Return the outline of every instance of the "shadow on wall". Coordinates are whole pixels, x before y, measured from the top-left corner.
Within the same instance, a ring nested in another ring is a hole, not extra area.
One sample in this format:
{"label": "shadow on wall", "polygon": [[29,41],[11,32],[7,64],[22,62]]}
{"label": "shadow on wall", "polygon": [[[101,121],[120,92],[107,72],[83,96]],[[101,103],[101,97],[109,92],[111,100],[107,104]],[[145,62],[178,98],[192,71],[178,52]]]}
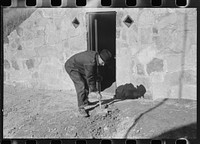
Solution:
{"label": "shadow on wall", "polygon": [[146,94],[146,88],[142,85],[140,85],[136,87],[132,84],[130,83],[128,84],[122,85],[118,87],[117,86],[116,92],[116,96],[115,94],[114,99],[119,99],[123,100],[128,99],[136,99],[142,97],[144,97],[145,92]]}
{"label": "shadow on wall", "polygon": [[189,139],[196,139],[197,137],[197,124],[195,123],[194,123],[184,126],[178,128],[172,129],[159,135],[152,138],[150,139],[167,139],[165,138],[174,139],[184,138]]}

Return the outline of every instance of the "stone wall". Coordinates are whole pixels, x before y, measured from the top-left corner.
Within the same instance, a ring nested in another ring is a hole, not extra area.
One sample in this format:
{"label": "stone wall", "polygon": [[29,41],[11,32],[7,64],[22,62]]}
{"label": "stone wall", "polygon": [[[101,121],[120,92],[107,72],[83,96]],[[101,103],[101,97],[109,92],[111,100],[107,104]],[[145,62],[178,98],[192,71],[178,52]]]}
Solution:
{"label": "stone wall", "polygon": [[[62,8],[50,9],[38,9],[14,31],[8,36],[9,42],[4,44],[4,83],[15,85],[21,84],[28,87],[50,89],[74,90],[74,86],[64,69],[64,63],[70,56],[76,53],[87,49],[86,26],[85,13],[91,11],[117,11],[116,26],[116,53],[117,63],[116,78],[117,86],[127,83],[132,83],[135,85],[143,84],[146,88],[148,93],[153,99],[166,97],[177,98],[181,95],[182,98],[196,99],[196,76],[197,22],[197,16],[196,9],[124,9],[120,8],[112,9],[107,8],[95,9],[66,9]],[[123,22],[129,14],[134,23],[128,28]],[[76,28],[73,26],[72,22],[76,17],[81,24]]]}
{"label": "stone wall", "polygon": [[[76,9],[70,10],[72,9],[50,9],[38,9],[25,21],[14,31],[8,36],[9,43],[4,45],[4,82],[8,84],[21,84],[29,87],[49,89],[74,89],[73,84],[69,77],[64,68],[64,64],[67,59],[72,55],[79,52],[87,49],[86,32],[86,26],[85,17],[82,16],[86,13],[81,10]],[[80,23],[79,27],[75,28],[72,24],[72,22],[76,16]]]}
{"label": "stone wall", "polygon": [[[128,83],[132,83],[135,85],[143,84],[147,89],[147,95],[151,96],[153,99],[162,98],[179,98],[196,99],[196,76],[197,34],[197,16],[196,9],[164,9],[127,9],[118,11],[117,16],[118,21],[117,26],[117,85]],[[121,18],[122,19],[128,15],[131,16],[134,22],[129,28],[122,24]]]}

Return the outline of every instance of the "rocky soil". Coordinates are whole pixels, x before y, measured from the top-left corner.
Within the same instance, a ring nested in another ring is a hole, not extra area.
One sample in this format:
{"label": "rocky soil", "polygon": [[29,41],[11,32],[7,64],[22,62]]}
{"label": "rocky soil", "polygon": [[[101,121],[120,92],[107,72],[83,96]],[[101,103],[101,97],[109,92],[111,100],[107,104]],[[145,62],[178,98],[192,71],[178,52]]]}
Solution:
{"label": "rocky soil", "polygon": [[[183,137],[188,138],[196,138],[196,101],[186,100],[177,100],[167,99],[155,101],[147,100],[142,98],[134,100],[113,101],[111,96],[103,96],[103,103],[108,105],[106,114],[100,113],[99,106],[95,105],[87,109],[91,117],[83,118],[78,115],[76,94],[74,92],[43,90],[26,89],[21,87],[16,87],[4,85],[3,126],[3,134],[4,138],[179,138]],[[96,101],[95,98],[90,98],[91,101]]]}

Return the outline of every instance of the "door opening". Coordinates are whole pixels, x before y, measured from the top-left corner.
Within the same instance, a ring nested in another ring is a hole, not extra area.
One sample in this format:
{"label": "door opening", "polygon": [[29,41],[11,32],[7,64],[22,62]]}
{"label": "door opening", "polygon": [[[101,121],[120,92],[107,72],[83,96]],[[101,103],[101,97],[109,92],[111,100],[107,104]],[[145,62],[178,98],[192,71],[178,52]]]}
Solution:
{"label": "door opening", "polygon": [[86,14],[87,22],[87,38],[88,50],[97,51],[100,53],[102,49],[107,49],[112,53],[113,57],[111,61],[106,65],[104,67],[100,67],[99,70],[100,75],[103,77],[103,81],[101,83],[101,91],[112,94],[115,94],[116,84],[116,59],[115,61],[116,53],[116,12],[114,11],[110,11],[106,12],[89,12]]}

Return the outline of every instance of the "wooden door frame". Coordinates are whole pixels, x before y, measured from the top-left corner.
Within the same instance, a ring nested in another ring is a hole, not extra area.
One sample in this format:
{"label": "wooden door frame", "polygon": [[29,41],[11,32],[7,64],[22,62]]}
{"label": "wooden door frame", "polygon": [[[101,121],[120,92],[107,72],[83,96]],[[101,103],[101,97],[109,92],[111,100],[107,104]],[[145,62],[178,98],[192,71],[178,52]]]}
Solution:
{"label": "wooden door frame", "polygon": [[[118,12],[114,11],[101,11],[99,12],[86,12],[86,22],[87,36],[87,50],[91,50],[92,49],[91,46],[93,45],[92,41],[89,41],[92,37],[92,31],[90,31],[91,34],[89,34],[89,25],[90,27],[91,23],[89,20],[89,16],[92,16],[89,14],[103,14],[107,13],[107,14],[111,13],[115,13],[115,14]],[[115,49],[116,47],[116,40],[115,41]],[[116,37],[114,38],[116,39]]]}

